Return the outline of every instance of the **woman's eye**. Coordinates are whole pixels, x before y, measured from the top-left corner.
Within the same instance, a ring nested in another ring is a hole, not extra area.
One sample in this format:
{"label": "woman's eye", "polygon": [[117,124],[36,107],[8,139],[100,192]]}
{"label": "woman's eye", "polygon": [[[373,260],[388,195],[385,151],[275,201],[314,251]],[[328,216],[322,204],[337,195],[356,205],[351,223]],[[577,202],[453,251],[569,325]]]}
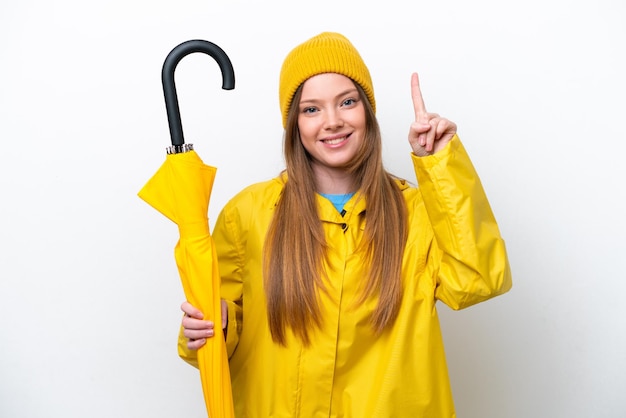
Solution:
{"label": "woman's eye", "polygon": [[356,101],[356,100],[351,98],[343,101],[343,106],[349,106],[357,102]]}
{"label": "woman's eye", "polygon": [[312,107],[307,107],[302,110],[302,113],[314,113],[318,110],[316,108]]}

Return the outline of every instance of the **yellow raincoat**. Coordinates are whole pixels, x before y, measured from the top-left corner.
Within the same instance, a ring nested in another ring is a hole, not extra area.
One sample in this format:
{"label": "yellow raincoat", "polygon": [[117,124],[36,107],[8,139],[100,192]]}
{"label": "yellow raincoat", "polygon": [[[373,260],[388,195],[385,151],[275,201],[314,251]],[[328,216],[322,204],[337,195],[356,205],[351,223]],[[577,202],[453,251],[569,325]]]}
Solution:
{"label": "yellow raincoat", "polygon": [[[281,178],[250,186],[241,192],[226,205],[216,222],[214,234],[222,283],[222,297],[228,301],[227,349],[229,354],[235,414],[239,418],[295,417],[371,418],[449,418],[455,415],[439,322],[435,306],[438,299],[453,309],[464,308],[508,291],[511,286],[511,275],[504,243],[477,174],[459,139],[455,137],[446,148],[433,156],[413,158],[419,189],[399,181],[407,203],[410,229],[403,261],[403,299],[396,322],[378,337],[373,334],[368,320],[377,303],[375,297],[357,306],[361,283],[367,275],[363,267],[363,255],[357,251],[364,229],[366,202],[353,197],[344,207],[346,214],[342,217],[327,199],[318,195],[318,207],[329,246],[328,292],[320,292],[320,306],[324,321],[321,329],[311,330],[312,345],[306,349],[289,331],[287,348],[273,344],[268,328],[262,274],[262,250],[266,233],[283,186]],[[195,364],[195,352],[187,349],[183,335],[179,339],[179,355],[191,364]]]}

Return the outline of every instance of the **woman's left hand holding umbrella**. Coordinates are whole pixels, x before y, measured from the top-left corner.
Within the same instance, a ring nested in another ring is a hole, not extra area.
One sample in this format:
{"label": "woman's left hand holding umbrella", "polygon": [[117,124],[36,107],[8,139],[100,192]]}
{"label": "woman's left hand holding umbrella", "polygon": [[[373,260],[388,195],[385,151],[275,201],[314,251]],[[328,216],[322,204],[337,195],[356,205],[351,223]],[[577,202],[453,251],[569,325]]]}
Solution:
{"label": "woman's left hand holding umbrella", "polygon": [[[188,348],[192,350],[197,350],[206,344],[206,338],[212,338],[215,334],[214,329],[215,325],[213,321],[204,319],[204,315],[201,311],[186,301],[181,305],[181,309],[185,314],[182,321],[183,334],[188,340]],[[221,323],[222,333],[226,328],[228,319],[227,314],[227,304],[223,299],[221,302]]]}

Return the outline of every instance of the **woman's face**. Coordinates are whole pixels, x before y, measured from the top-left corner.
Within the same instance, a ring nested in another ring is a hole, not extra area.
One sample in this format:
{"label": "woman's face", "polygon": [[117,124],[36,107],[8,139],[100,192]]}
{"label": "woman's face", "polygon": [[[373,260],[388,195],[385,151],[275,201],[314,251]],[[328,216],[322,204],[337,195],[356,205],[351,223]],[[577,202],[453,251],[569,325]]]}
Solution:
{"label": "woman's face", "polygon": [[364,140],[366,124],[365,108],[357,89],[350,78],[336,73],[326,73],[311,77],[303,84],[301,97],[298,109],[298,126],[302,144],[311,156],[314,169],[318,168],[335,169],[343,169],[355,157]]}

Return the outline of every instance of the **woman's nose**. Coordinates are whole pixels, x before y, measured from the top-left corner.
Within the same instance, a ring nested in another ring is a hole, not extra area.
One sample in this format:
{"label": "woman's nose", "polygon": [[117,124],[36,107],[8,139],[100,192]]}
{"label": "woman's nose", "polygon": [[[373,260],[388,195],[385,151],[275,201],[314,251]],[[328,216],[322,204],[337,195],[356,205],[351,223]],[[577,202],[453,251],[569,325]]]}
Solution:
{"label": "woman's nose", "polygon": [[343,126],[343,120],[339,111],[334,109],[332,110],[328,110],[326,113],[325,124],[325,128],[328,129],[335,129],[339,127]]}

